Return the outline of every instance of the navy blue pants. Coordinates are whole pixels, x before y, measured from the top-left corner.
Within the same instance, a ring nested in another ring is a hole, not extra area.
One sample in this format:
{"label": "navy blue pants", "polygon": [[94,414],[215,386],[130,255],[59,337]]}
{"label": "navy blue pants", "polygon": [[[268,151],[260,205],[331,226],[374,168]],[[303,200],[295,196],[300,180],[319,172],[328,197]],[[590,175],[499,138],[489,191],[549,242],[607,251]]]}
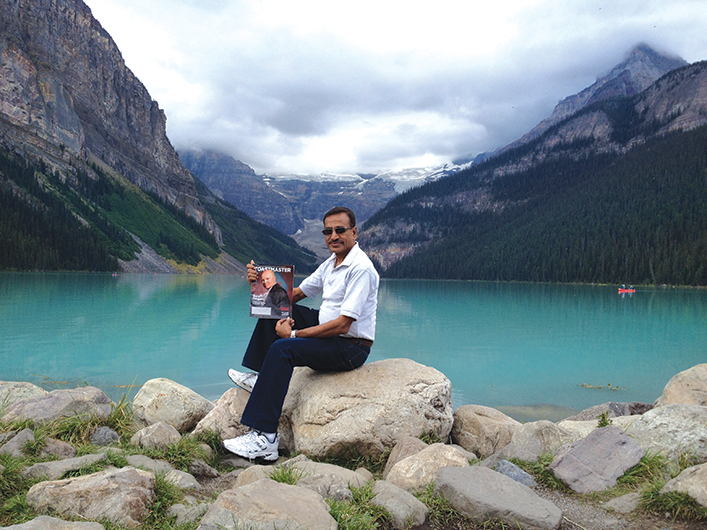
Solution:
{"label": "navy blue pants", "polygon": [[[294,367],[299,366],[307,366],[317,371],[332,372],[352,370],[364,364],[371,350],[366,346],[355,344],[348,340],[340,337],[324,338],[305,338],[285,339],[279,338],[275,331],[276,319],[259,319],[245,354],[242,365],[260,373],[241,418],[241,423],[256,430],[266,432],[277,432],[280,417]],[[304,329],[318,324],[318,311],[294,304],[291,317],[295,320],[295,329]]]}

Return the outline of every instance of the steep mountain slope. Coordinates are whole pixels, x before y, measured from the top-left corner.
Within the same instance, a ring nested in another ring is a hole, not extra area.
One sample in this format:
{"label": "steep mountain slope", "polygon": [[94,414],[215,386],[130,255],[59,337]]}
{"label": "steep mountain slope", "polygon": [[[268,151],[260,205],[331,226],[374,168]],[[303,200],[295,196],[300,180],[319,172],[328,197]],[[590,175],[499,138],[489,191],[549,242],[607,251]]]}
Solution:
{"label": "steep mountain slope", "polygon": [[455,175],[407,192],[396,198],[367,222],[361,235],[362,245],[380,261],[389,276],[412,277],[523,280],[700,284],[707,283],[703,270],[706,222],[704,208],[707,165],[705,158],[707,114],[707,63],[697,63],[672,71],[635,96],[610,98],[589,105],[553,125],[535,139],[515,147]]}
{"label": "steep mountain slope", "polygon": [[[0,159],[0,195],[5,206],[0,214],[1,238],[4,259],[0,261],[0,269],[55,269],[153,271],[167,272],[192,267],[220,272],[239,271],[243,267],[220,250],[225,236],[200,199],[193,176],[184,168],[165,133],[166,116],[141,83],[126,66],[117,47],[81,0],[13,0],[0,3]],[[282,243],[298,255],[303,253],[292,240]],[[243,240],[245,234],[228,234],[228,240]],[[258,228],[248,232],[253,237],[265,237]],[[85,254],[71,257],[72,252]]]}
{"label": "steep mountain slope", "polygon": [[617,65],[606,75],[598,79],[595,83],[576,94],[569,96],[558,103],[551,115],[518,140],[503,148],[500,152],[522,145],[536,139],[552,126],[591,104],[607,99],[622,96],[632,96],[646,89],[658,79],[667,73],[688,64],[683,59],[658,53],[647,45],[641,44],[632,49],[626,59]]}

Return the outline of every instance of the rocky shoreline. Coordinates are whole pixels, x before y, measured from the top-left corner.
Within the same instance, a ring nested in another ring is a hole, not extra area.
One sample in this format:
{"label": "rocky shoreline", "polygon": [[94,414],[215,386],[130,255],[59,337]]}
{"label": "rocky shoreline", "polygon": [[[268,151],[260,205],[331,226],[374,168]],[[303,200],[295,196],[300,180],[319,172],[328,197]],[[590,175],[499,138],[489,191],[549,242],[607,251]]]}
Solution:
{"label": "rocky shoreline", "polygon": [[[470,404],[451,411],[451,382],[438,371],[403,358],[375,362],[345,374],[320,374],[304,368],[295,371],[281,419],[281,457],[275,465],[264,466],[220,451],[217,442],[247,431],[238,421],[249,395],[243,389],[230,389],[214,404],[174,381],[155,379],[145,383],[132,401],[132,427],[129,438],[100,423],[115,414],[116,405],[95,386],[48,392],[29,383],[0,381],[0,481],[3,477],[2,462],[19,462],[31,447],[37,457],[18,473],[33,484],[26,493],[26,503],[39,517],[7,528],[49,528],[99,530],[105,521],[127,528],[141,528],[153,509],[160,479],[183,490],[185,500],[168,508],[177,525],[202,530],[222,528],[288,528],[335,529],[340,526],[332,515],[332,502],[350,502],[358,489],[369,488],[370,503],[386,510],[389,528],[445,528],[430,520],[430,508],[419,499],[425,489],[443,499],[471,522],[502,521],[526,529],[594,528],[637,529],[692,529],[703,523],[664,522],[639,512],[640,491],[608,500],[602,507],[581,501],[583,496],[608,492],[626,472],[651,455],[661,454],[674,469],[685,468],[662,487],[660,495],[679,493],[707,511],[707,364],[698,365],[673,377],[654,404],[605,403],[559,422],[541,421],[522,424],[494,409]],[[75,444],[41,435],[42,426],[69,418],[99,418],[90,438],[91,453],[77,456]],[[570,492],[566,496],[537,483],[533,476],[517,465],[550,458],[552,475]],[[199,446],[202,456],[176,465],[146,455],[180,446],[188,441]],[[383,470],[351,469],[323,462],[352,460],[386,462]],[[570,519],[589,510],[592,523]],[[197,440],[216,440],[211,446]],[[277,477],[286,473],[290,482]]]}

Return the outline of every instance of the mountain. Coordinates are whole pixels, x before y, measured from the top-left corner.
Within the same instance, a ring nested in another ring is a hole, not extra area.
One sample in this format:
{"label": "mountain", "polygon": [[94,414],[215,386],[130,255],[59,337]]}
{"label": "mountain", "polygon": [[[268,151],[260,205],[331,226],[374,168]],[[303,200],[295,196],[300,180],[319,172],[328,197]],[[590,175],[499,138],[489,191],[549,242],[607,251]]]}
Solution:
{"label": "mountain", "polygon": [[342,205],[352,208],[362,223],[386,204],[391,198],[408,189],[453,174],[463,167],[451,164],[428,168],[415,168],[383,172],[373,175],[323,173],[316,175],[257,175],[251,167],[227,155],[209,150],[183,150],[178,153],[183,165],[202,181],[219,197],[231,203],[252,217],[287,234],[292,234],[299,240],[299,233],[306,231],[310,221],[320,222],[322,214],[334,205]]}
{"label": "mountain", "polygon": [[361,245],[379,261],[387,276],[500,280],[641,283],[707,285],[707,214],[705,210],[707,162],[707,63],[701,62],[671,70],[639,93],[598,98],[594,90],[594,100],[547,126],[537,136],[520,141],[466,170],[399,195],[366,222],[360,236]]}
{"label": "mountain", "polygon": [[[243,270],[223,249],[225,235],[201,199],[194,178],[181,163],[165,132],[166,116],[143,85],[126,66],[115,43],[81,0],[15,0],[0,3],[0,193],[4,207],[0,213],[0,246],[4,247],[0,269],[43,269],[157,271],[185,270],[191,267],[222,272]],[[308,254],[291,241],[287,243],[295,255]]]}

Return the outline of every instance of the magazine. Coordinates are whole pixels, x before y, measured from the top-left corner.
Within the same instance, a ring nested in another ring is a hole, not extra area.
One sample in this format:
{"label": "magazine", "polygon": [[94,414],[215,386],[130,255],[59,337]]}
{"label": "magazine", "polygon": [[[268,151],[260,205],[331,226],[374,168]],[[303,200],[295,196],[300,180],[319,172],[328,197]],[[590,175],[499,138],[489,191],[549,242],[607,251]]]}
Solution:
{"label": "magazine", "polygon": [[291,317],[292,299],[293,295],[294,265],[255,265],[258,276],[257,281],[251,284],[250,311],[250,317],[272,319],[282,319]]}

